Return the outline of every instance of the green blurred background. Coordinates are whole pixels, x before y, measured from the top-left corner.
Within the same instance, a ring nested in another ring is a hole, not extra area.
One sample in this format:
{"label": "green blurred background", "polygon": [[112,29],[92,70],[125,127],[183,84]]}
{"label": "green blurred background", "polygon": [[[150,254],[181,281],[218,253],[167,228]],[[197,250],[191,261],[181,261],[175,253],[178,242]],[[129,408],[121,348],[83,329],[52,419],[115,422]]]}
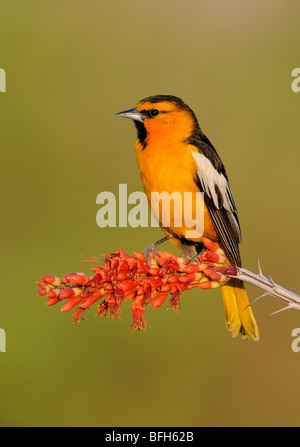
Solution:
{"label": "green blurred background", "polygon": [[[258,255],[263,269],[282,285],[300,293],[299,266],[299,183],[300,95],[291,91],[292,69],[300,66],[299,1],[230,1],[163,0],[11,1],[0,0],[0,67],[6,70],[8,92],[0,94],[1,190],[1,241],[2,275],[0,325],[7,333],[6,353],[0,355],[1,426],[233,426],[300,425],[299,397],[300,354],[291,350],[292,329],[300,326],[300,312],[290,311],[268,316],[283,305],[274,298],[266,297],[254,304],[254,309],[262,339],[257,343],[232,338],[226,330],[220,290],[187,292],[181,300],[182,310],[176,314],[163,308],[146,313],[151,328],[141,335],[130,332],[131,316],[125,303],[121,320],[95,319],[96,305],[87,315],[85,322],[72,327],[71,313],[61,314],[59,306],[45,307],[45,299],[37,296],[36,281],[46,274],[62,275],[82,269],[75,261],[85,258],[80,246],[93,255],[112,252],[121,247],[128,253],[141,249],[162,236],[161,229],[99,228],[96,224],[96,194],[106,190],[118,194],[118,183],[128,183],[128,193],[142,189],[134,154],[135,130],[131,122],[112,118],[113,113],[132,107],[143,97],[155,94],[174,94],[182,98],[195,112],[204,131],[214,144],[225,163],[239,212],[243,235],[242,253],[244,266],[256,272]],[[259,290],[248,287],[252,300],[260,294]],[[92,266],[88,264],[82,270],[89,273]],[[167,243],[163,248],[177,252]]]}

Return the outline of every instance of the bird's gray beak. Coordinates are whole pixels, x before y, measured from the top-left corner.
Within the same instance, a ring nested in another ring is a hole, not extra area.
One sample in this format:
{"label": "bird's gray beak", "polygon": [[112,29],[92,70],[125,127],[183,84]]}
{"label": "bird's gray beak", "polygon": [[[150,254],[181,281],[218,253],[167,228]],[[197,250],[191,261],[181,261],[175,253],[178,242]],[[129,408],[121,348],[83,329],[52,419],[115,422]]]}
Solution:
{"label": "bird's gray beak", "polygon": [[143,120],[145,117],[139,112],[138,112],[137,108],[133,108],[115,114],[114,116],[124,117],[127,118],[137,121],[143,122]]}

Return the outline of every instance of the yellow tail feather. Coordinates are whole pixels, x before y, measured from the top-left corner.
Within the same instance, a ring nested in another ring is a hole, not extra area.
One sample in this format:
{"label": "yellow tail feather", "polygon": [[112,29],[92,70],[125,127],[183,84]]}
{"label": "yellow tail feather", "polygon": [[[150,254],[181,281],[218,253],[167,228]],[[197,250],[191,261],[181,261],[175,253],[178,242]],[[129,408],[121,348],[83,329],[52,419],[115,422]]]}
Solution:
{"label": "yellow tail feather", "polygon": [[241,334],[242,338],[248,337],[256,341],[259,339],[259,334],[258,327],[253,314],[244,285],[239,279],[231,279],[227,284],[221,287],[223,297],[225,312],[225,316],[228,329],[234,337]]}

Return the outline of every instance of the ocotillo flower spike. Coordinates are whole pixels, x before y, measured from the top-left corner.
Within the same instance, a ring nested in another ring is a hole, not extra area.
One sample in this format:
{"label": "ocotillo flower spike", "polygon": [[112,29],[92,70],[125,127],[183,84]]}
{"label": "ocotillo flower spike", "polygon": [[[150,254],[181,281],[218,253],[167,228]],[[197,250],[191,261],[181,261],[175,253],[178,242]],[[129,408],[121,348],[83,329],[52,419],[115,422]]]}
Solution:
{"label": "ocotillo flower spike", "polygon": [[145,311],[151,307],[155,310],[168,300],[167,307],[176,311],[180,306],[180,298],[183,292],[198,287],[204,289],[210,289],[219,287],[226,283],[231,277],[237,277],[241,280],[256,286],[265,291],[259,298],[269,294],[285,302],[287,306],[280,310],[293,308],[300,310],[300,297],[294,293],[278,285],[271,279],[266,278],[263,274],[259,264],[259,273],[255,274],[246,269],[232,266],[221,249],[210,240],[203,238],[206,249],[199,257],[199,262],[190,263],[185,257],[175,255],[165,251],[158,252],[156,259],[151,256],[151,266],[149,267],[143,253],[135,251],[133,256],[124,253],[122,249],[107,255],[103,258],[91,257],[89,261],[97,262],[103,259],[103,265],[92,267],[93,277],[80,272],[68,274],[61,279],[55,276],[48,275],[43,277],[37,284],[40,288],[38,295],[47,297],[46,305],[50,306],[62,302],[61,312],[67,312],[73,310],[72,320],[74,325],[81,321],[86,310],[98,302],[96,316],[108,316],[113,319],[120,316],[122,304],[128,301],[132,301],[130,307],[133,320],[131,330],[144,331],[148,323],[145,317]]}
{"label": "ocotillo flower spike", "polygon": [[[204,289],[217,288],[229,280],[228,275],[237,275],[237,270],[230,265],[222,250],[209,240],[205,238],[204,243],[207,249],[199,258],[199,263],[190,263],[186,258],[163,251],[157,252],[157,260],[151,257],[151,267],[149,267],[143,253],[135,251],[133,256],[124,253],[122,249],[105,256],[102,266],[96,266],[92,268],[94,275],[90,277],[84,273],[73,273],[65,275],[62,279],[49,275],[45,276],[37,283],[40,287],[38,295],[47,297],[46,305],[50,306],[62,302],[61,312],[73,311],[72,324],[77,323],[82,320],[84,314],[93,304],[98,303],[96,316],[108,316],[112,318],[119,317],[121,312],[121,305],[127,301],[132,301],[130,307],[133,320],[131,330],[145,330],[147,323],[144,314],[149,307],[155,309],[159,307],[168,299],[168,307],[173,310],[177,310],[180,306],[180,297],[184,291],[197,287]],[[94,261],[100,258],[90,258]]]}

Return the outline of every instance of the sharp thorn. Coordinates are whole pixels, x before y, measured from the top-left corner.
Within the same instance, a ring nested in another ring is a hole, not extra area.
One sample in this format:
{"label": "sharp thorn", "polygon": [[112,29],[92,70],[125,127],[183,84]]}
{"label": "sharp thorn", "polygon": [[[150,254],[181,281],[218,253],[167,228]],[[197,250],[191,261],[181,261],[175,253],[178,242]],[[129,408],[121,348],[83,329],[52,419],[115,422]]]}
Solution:
{"label": "sharp thorn", "polygon": [[258,261],[259,272],[258,276],[265,280],[268,280],[268,278],[263,274],[260,263],[259,258]]}
{"label": "sharp thorn", "polygon": [[271,276],[269,275],[271,274],[268,275],[270,282],[271,280],[272,286],[275,286],[276,284],[273,280]]}
{"label": "sharp thorn", "polygon": [[269,314],[268,316],[271,316],[278,313],[286,310],[290,308],[291,307],[289,303],[286,307],[280,309]]}
{"label": "sharp thorn", "polygon": [[268,295],[268,293],[266,292],[264,293],[253,300],[251,304],[252,304],[261,298]]}
{"label": "sharp thorn", "polygon": [[258,257],[258,262],[259,274],[263,276],[262,270],[261,267],[259,258]]}
{"label": "sharp thorn", "polygon": [[243,310],[245,310],[258,300],[263,297],[268,295],[268,294],[266,291],[265,293],[261,295],[253,300],[252,301],[252,302],[247,305]]}

